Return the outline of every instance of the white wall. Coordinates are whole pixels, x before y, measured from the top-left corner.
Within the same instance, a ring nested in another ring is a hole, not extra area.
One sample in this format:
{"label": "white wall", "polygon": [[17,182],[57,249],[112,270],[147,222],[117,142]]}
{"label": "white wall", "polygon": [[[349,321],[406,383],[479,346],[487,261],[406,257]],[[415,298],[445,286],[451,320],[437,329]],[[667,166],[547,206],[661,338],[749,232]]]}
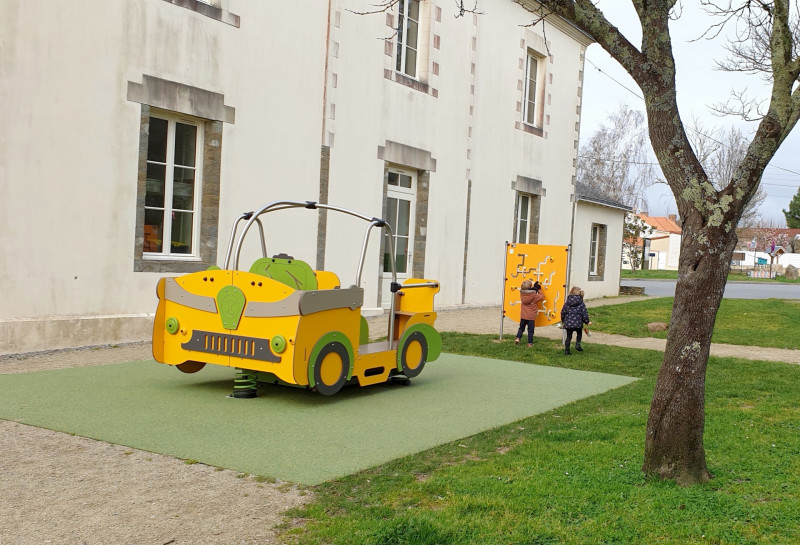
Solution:
{"label": "white wall", "polygon": [[[584,50],[589,41],[563,25],[551,24],[547,29],[543,135],[533,135],[518,129],[526,47],[544,40],[541,27],[525,28],[533,16],[512,0],[481,0],[482,15],[456,18],[452,1],[426,0],[428,18],[421,45],[426,44],[429,92],[418,91],[383,76],[393,71],[393,51],[381,40],[394,34],[385,12],[358,16],[351,11],[371,11],[370,0],[330,0],[330,14],[327,1],[259,2],[228,0],[221,5],[241,18],[239,28],[162,0],[51,2],[44,0],[0,0],[0,66],[0,117],[13,129],[0,134],[0,236],[5,250],[1,255],[0,353],[147,339],[156,303],[155,284],[162,273],[133,272],[141,105],[128,99],[128,86],[151,76],[223,95],[225,104],[235,109],[235,122],[223,124],[217,262],[223,261],[232,222],[239,214],[274,200],[318,200],[321,144],[330,146],[329,202],[373,216],[382,215],[384,162],[377,150],[389,141],[429,153],[437,165],[430,173],[425,276],[442,282],[436,306],[499,304],[504,243],[512,238],[515,193],[511,186],[518,176],[542,181],[543,190],[538,243],[568,245]],[[317,251],[317,214],[297,210],[266,221],[268,253],[287,252],[314,265]],[[354,281],[365,223],[330,216],[325,268],[337,272],[345,285]],[[378,305],[379,245],[376,236],[364,266],[365,307]],[[616,291],[618,283],[607,275],[618,268],[618,250],[603,282]],[[256,256],[249,247],[241,258],[246,262]]]}
{"label": "white wall", "polygon": [[[233,217],[268,201],[289,196],[314,197],[318,192],[326,7],[315,0],[289,3],[229,2],[231,10],[242,17],[240,29],[161,0],[54,2],[42,0],[0,0],[0,55],[0,117],[9,129],[0,134],[0,227],[4,250],[0,255],[3,303],[0,307],[0,353],[146,338],[150,317],[156,307],[155,283],[162,274],[134,272],[133,267],[141,105],[127,99],[128,82],[140,83],[146,74],[225,95],[225,103],[236,109],[236,122],[223,128],[219,234],[221,259]],[[315,221],[289,234],[313,251],[316,241]],[[300,40],[295,31],[306,28]]]}
{"label": "white wall", "polygon": [[[437,63],[439,75],[430,70],[425,81],[439,96],[408,87],[385,77],[384,70],[394,72],[393,57],[379,38],[393,35],[386,13],[358,15],[347,10],[368,11],[373,2],[335,2],[332,13],[331,40],[339,54],[328,56],[329,69],[325,139],[332,147],[329,201],[377,215],[381,212],[384,161],[377,156],[377,149],[389,140],[431,153],[437,169],[430,173],[425,276],[441,281],[442,288],[436,299],[437,306],[497,304],[502,282],[504,245],[513,235],[515,193],[510,185],[520,176],[542,180],[547,195],[542,200],[539,243],[569,244],[569,219],[563,212],[570,208],[578,104],[583,45],[551,25],[547,32],[553,62],[546,62],[545,123],[542,137],[526,133],[514,127],[522,117],[517,108],[523,94],[517,83],[524,78],[523,62],[528,41],[542,35],[541,26],[531,30],[521,26],[531,21],[531,14],[509,0],[484,0],[480,6],[485,15],[457,17],[454,3],[441,1],[425,2],[422,15],[428,18],[421,44],[440,38],[440,47],[430,46],[428,68]],[[377,299],[379,245],[371,244],[363,278],[366,306]],[[327,245],[326,266],[340,270],[353,269],[352,260],[341,245]],[[361,239],[361,226],[356,226],[342,240]],[[328,229],[345,229],[344,222],[332,220]],[[443,11],[438,21],[434,15],[437,5]],[[467,264],[464,271],[465,246],[468,242]]]}
{"label": "white wall", "polygon": [[[622,210],[585,202],[579,201],[576,210],[574,232],[574,242],[570,258],[569,288],[579,286],[584,290],[586,299],[592,299],[619,295],[620,275],[620,256],[622,252],[622,244],[625,212]],[[591,277],[589,273],[589,266],[591,231],[593,224],[606,225],[606,245],[603,280],[599,281],[596,277]]]}
{"label": "white wall", "polygon": [[580,73],[583,66],[582,45],[549,24],[546,34],[551,60],[546,60],[543,136],[532,135],[514,127],[523,115],[516,109],[523,93],[517,85],[502,85],[498,82],[523,81],[526,49],[535,43],[534,36],[543,37],[541,25],[528,30],[523,25],[530,22],[531,14],[509,2],[493,2],[484,8],[493,16],[478,16],[477,82],[475,92],[475,117],[473,131],[473,153],[470,173],[472,182],[469,253],[468,257],[466,295],[471,302],[486,304],[494,303],[503,278],[502,265],[504,242],[512,240],[515,194],[511,184],[520,176],[542,181],[546,195],[541,198],[538,243],[548,245],[569,245],[573,165],[577,152]]}
{"label": "white wall", "polygon": [[[745,259],[741,261],[741,265],[752,268],[755,264],[758,258],[765,259],[768,267],[770,263],[786,267],[790,265],[800,268],[800,253],[787,253],[783,254],[779,257],[772,259],[769,253],[757,251],[757,252],[746,250],[737,250],[745,253]],[[738,263],[731,268],[735,269],[739,267]]]}

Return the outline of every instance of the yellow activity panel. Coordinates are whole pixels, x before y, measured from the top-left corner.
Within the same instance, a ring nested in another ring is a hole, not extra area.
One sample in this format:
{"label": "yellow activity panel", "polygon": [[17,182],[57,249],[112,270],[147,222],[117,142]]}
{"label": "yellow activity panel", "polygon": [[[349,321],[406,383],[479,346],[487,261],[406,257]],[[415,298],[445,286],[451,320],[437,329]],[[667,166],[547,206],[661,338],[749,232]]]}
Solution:
{"label": "yellow activity panel", "polygon": [[506,243],[505,268],[503,296],[503,315],[516,322],[520,320],[520,302],[519,287],[526,278],[532,282],[539,282],[542,287],[540,292],[545,295],[545,299],[539,303],[539,310],[535,322],[535,326],[545,326],[558,322],[564,299],[568,258],[568,246],[563,246]]}

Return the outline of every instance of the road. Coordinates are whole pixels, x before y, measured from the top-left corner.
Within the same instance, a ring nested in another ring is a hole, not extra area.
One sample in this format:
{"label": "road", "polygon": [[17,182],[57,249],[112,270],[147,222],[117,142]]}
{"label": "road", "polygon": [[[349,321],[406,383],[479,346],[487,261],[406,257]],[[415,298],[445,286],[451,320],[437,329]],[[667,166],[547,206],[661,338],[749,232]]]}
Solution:
{"label": "road", "polygon": [[[740,299],[766,299],[770,298],[785,299],[800,299],[800,285],[771,282],[761,282],[751,281],[737,282],[727,283],[723,298]],[[656,280],[626,279],[621,281],[622,286],[645,287],[645,295],[656,296],[674,296],[676,280]]]}

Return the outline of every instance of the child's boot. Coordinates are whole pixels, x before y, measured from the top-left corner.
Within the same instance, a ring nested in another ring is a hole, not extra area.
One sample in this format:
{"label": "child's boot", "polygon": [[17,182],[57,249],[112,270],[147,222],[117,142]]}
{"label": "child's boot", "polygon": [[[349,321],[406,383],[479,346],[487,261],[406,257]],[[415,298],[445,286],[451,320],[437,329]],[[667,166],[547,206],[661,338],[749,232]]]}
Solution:
{"label": "child's boot", "polygon": [[520,343],[520,338],[515,338],[515,345],[519,345]]}
{"label": "child's boot", "polygon": [[580,352],[581,351],[583,351],[582,347],[580,342],[576,342],[575,349]]}
{"label": "child's boot", "polygon": [[569,344],[565,344],[564,353],[564,355],[571,355],[570,349],[570,345]]}

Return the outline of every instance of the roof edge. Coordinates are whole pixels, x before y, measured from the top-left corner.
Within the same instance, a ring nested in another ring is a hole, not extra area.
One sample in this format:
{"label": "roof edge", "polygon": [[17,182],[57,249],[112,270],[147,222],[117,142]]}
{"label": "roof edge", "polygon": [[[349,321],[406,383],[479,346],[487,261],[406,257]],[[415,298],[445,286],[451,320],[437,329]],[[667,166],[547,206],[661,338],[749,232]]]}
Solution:
{"label": "roof edge", "polygon": [[614,204],[596,199],[594,199],[576,194],[575,198],[576,202],[585,202],[600,205],[605,207],[618,209],[626,211],[632,211],[632,207],[622,204]]}

